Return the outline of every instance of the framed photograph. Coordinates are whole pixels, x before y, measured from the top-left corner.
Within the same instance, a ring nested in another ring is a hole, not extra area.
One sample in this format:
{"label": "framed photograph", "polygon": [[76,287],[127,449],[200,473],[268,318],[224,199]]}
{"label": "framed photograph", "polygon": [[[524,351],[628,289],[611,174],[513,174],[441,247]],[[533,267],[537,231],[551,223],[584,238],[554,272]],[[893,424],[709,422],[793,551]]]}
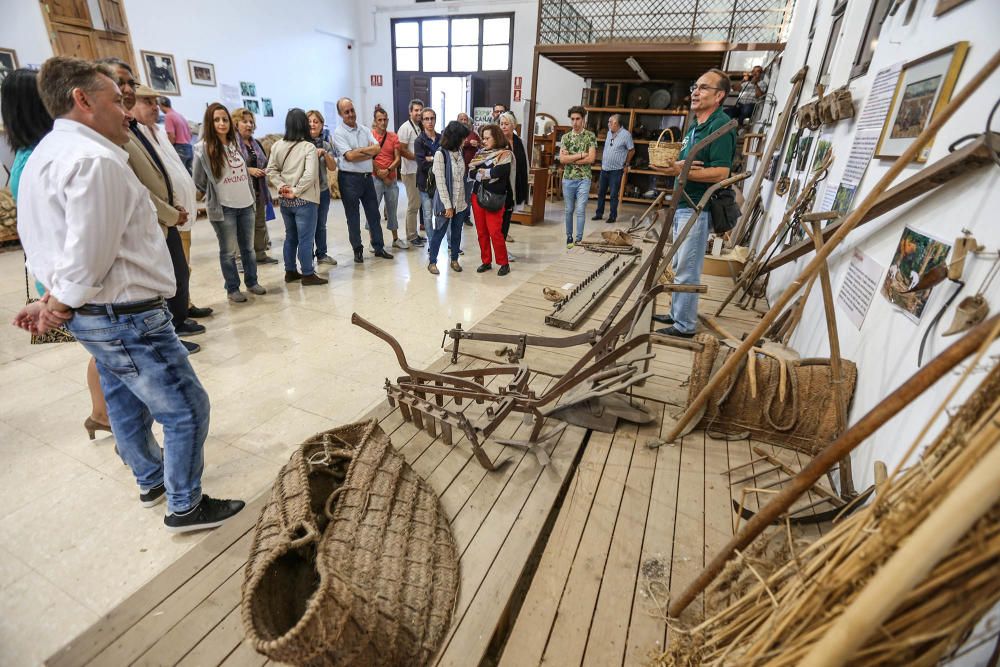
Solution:
{"label": "framed photograph", "polygon": [[214,65],[206,62],[188,60],[189,75],[190,81],[193,85],[209,86],[214,88],[217,84]]}
{"label": "framed photograph", "polygon": [[[898,158],[949,101],[969,48],[969,42],[962,41],[908,63],[903,67],[875,153],[876,158]],[[916,162],[925,162],[930,152],[930,142],[916,158]]]}
{"label": "framed photograph", "polygon": [[0,82],[2,82],[10,72],[18,68],[19,66],[15,50],[12,49],[0,48]]}
{"label": "framed photograph", "polygon": [[270,98],[261,98],[261,103],[262,113],[264,117],[273,117],[274,115],[272,101]]}
{"label": "framed photograph", "polygon": [[161,94],[175,96],[180,94],[179,81],[176,70],[176,59],[170,54],[145,51],[140,51],[147,79],[151,88]]}
{"label": "framed photograph", "polygon": [[243,107],[251,112],[255,115],[260,115],[260,107],[259,102],[255,99],[243,99]]}
{"label": "framed photograph", "polygon": [[243,97],[256,97],[257,95],[255,83],[242,81],[241,80],[240,85],[241,93]]}
{"label": "framed photograph", "polygon": [[918,323],[934,287],[915,291],[914,287],[918,284],[920,278],[936,267],[944,264],[951,249],[951,245],[907,227],[905,227],[881,289],[881,293],[888,301],[902,310],[905,316],[913,322]]}

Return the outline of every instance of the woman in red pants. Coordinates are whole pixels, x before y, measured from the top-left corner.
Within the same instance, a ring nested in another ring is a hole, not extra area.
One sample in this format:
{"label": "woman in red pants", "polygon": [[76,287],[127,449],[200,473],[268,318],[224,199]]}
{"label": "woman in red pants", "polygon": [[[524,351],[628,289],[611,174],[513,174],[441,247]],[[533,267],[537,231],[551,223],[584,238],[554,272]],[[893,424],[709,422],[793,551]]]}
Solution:
{"label": "woman in red pants", "polygon": [[512,154],[499,126],[491,124],[481,128],[481,147],[469,164],[468,178],[475,181],[471,202],[481,253],[482,263],[476,270],[480,273],[491,270],[493,257],[499,265],[498,275],[503,276],[510,272],[508,256],[502,230],[504,205],[511,175]]}

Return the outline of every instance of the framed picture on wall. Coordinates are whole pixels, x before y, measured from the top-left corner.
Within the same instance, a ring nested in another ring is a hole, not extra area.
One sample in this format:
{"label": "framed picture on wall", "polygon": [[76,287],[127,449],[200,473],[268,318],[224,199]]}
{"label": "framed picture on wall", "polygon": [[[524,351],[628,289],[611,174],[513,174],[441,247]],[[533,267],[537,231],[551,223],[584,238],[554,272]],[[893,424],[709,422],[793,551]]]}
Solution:
{"label": "framed picture on wall", "polygon": [[[969,47],[969,42],[962,41],[907,63],[900,74],[890,107],[875,153],[876,158],[898,158],[949,101]],[[916,162],[926,162],[932,144],[929,143],[916,158]]]}
{"label": "framed picture on wall", "polygon": [[141,56],[149,85],[154,90],[165,95],[180,95],[179,81],[176,70],[176,60],[171,54],[145,51],[141,51]]}
{"label": "framed picture on wall", "polygon": [[272,100],[269,98],[261,98],[261,105],[262,113],[264,117],[273,117],[274,115]]}
{"label": "framed picture on wall", "polygon": [[209,86],[213,87],[217,85],[214,65],[206,62],[188,60],[189,76],[190,80],[193,85]]}
{"label": "framed picture on wall", "polygon": [[8,74],[19,67],[16,52],[12,49],[0,48],[0,83],[4,80]]}
{"label": "framed picture on wall", "polygon": [[243,107],[251,112],[255,115],[260,115],[260,106],[258,100],[254,99],[243,99]]}

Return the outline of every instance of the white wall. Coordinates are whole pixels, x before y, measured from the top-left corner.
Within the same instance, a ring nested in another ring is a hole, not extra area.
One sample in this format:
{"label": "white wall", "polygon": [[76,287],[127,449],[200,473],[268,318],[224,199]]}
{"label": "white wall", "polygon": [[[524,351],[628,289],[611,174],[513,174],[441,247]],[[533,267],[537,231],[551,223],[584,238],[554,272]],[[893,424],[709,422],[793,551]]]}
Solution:
{"label": "white wall", "polygon": [[[253,0],[235,4],[174,0],[168,6],[147,0],[125,0],[125,7],[137,63],[142,50],[171,53],[176,58],[181,95],[171,98],[175,109],[191,120],[200,122],[207,104],[220,99],[221,88],[191,85],[187,69],[188,58],[215,64],[217,82],[239,86],[240,80],[255,82],[258,96],[273,99],[274,118],[258,117],[259,134],[283,131],[285,113],[292,107],[324,109],[326,102],[333,102],[342,95],[356,96],[359,81],[357,51],[353,41],[357,38],[357,4],[348,0],[285,0],[281,3]],[[0,46],[16,49],[20,64],[40,64],[52,54],[38,2],[27,0],[0,0]],[[146,81],[145,72],[137,72],[141,80]]]}
{"label": "white wall", "polygon": [[[1000,209],[1000,171],[991,165],[944,186],[917,201],[887,214],[852,233],[832,256],[831,269],[834,292],[838,291],[852,250],[861,249],[884,267],[888,267],[905,225],[951,243],[966,228],[991,251],[1000,248],[1000,228],[995,223],[996,211]],[[919,324],[913,324],[877,293],[860,331],[837,309],[839,335],[843,354],[858,364],[859,376],[850,417],[852,424],[916,371],[919,342],[932,318],[954,288],[950,283],[935,288]],[[921,2],[910,25],[902,26],[906,5],[885,23],[868,75],[849,82],[857,107],[860,111],[875,72],[895,62],[911,60],[963,39],[971,46],[955,90],[959,90],[997,49],[995,27],[1000,24],[1000,2],[968,2],[938,18],[932,17],[935,2]],[[853,458],[856,484],[860,489],[871,483],[874,460],[883,460],[892,470],[956,379],[950,374],[855,451]],[[829,30],[833,0],[800,1],[780,71],[772,80],[780,107],[790,90],[789,78],[801,67],[808,41],[807,31],[816,1],[821,2],[816,34],[809,60],[810,71],[802,101],[809,100]],[[928,164],[946,155],[949,144],[965,134],[982,132],[1000,85],[1000,74],[994,74],[939,133],[930,154]],[[844,34],[832,61],[831,88],[846,84],[867,13],[868,2],[851,0],[844,22]],[[804,356],[828,356],[821,295],[817,285],[809,299],[803,321],[790,343]],[[854,134],[854,121],[841,121],[834,126],[833,149],[836,157],[829,179],[834,185],[839,182]],[[893,162],[873,158],[854,201],[858,205]],[[776,298],[807,262],[811,255],[772,274],[769,293]],[[965,295],[974,293],[990,265],[984,258],[967,265]],[[772,184],[766,180],[764,195],[772,226],[780,221],[786,201],[770,194]],[[939,353],[955,339],[931,335],[925,357]],[[995,282],[986,295],[994,312],[1000,307],[1000,282]],[[906,167],[897,182],[924,168],[916,163]],[[952,307],[936,331],[943,332],[951,318]]]}
{"label": "white wall", "polygon": [[[522,76],[522,93],[525,98],[530,95],[534,45],[537,31],[537,0],[518,0],[502,2],[488,2],[473,0],[459,3],[415,5],[411,2],[376,1],[372,6],[359,8],[360,40],[360,82],[362,89],[357,105],[362,118],[370,119],[376,102],[390,111],[394,109],[392,78],[391,19],[424,16],[451,16],[467,14],[514,13],[514,39],[512,47],[512,77]],[[579,103],[583,79],[543,59],[540,63],[539,81],[546,86],[538,91],[539,109],[562,119],[569,105]],[[519,103],[508,100],[519,121],[523,121],[527,105],[526,100]],[[382,74],[384,86],[372,88],[368,85],[372,74]],[[397,127],[402,119],[391,118],[391,123]]]}

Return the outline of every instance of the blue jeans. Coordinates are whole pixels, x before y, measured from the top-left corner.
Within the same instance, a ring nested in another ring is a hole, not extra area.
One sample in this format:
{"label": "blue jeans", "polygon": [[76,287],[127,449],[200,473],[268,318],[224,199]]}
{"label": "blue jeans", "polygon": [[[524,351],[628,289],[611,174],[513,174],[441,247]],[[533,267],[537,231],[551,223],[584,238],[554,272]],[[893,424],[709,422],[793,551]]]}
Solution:
{"label": "blue jeans", "polygon": [[439,250],[442,241],[448,234],[450,257],[451,261],[458,261],[462,237],[464,221],[471,210],[467,208],[461,212],[456,212],[449,221],[443,214],[435,217],[432,231],[428,230],[430,241],[428,245],[428,255],[429,263],[436,264]]}
{"label": "blue jeans", "polygon": [[387,229],[392,230],[398,230],[398,213],[397,215],[399,192],[398,185],[398,181],[387,184],[379,178],[373,178],[377,200],[378,204],[385,200],[385,215],[387,222]]}
{"label": "blue jeans", "polygon": [[605,196],[608,192],[610,187],[610,212],[608,220],[610,222],[617,219],[618,200],[623,170],[619,169],[617,170],[602,170],[599,175],[597,205],[595,213],[595,217],[603,217],[605,202]]}
{"label": "blue jeans", "polygon": [[384,250],[384,244],[376,194],[372,175],[353,172],[348,172],[341,169],[338,173],[338,180],[348,226],[349,238],[352,248],[356,253],[363,250],[363,244],[360,227],[360,208],[364,209],[366,220],[368,224],[370,238],[373,249],[377,252]]}
{"label": "blue jeans", "polygon": [[313,254],[318,208],[317,204],[309,202],[299,206],[281,206],[280,209],[285,228],[285,238],[283,248],[283,258],[286,272],[297,272],[296,261],[297,255],[302,275],[314,275]]}
{"label": "blue jeans", "polygon": [[331,196],[329,188],[324,188],[320,194],[320,201],[318,205],[315,233],[315,257],[318,259],[328,255],[327,240],[327,218],[330,206]]}
{"label": "blue jeans", "polygon": [[175,150],[188,172],[192,174],[193,160],[193,149],[192,145],[188,143],[189,144],[173,144]]}
{"label": "blue jeans", "polygon": [[581,242],[584,234],[585,220],[585,210],[590,190],[591,183],[590,179],[563,179],[563,191],[565,206],[565,225],[567,238],[573,237],[573,218],[575,213],[576,223],[575,242]]}
{"label": "blue jeans", "polygon": [[[710,213],[703,211],[675,255],[673,261],[676,284],[695,285],[700,283],[706,247],[710,229]],[[674,293],[671,299],[671,317],[674,321],[674,328],[684,333],[694,333],[697,325],[698,293]],[[691,208],[679,208],[675,214],[672,227],[673,238],[677,238],[693,212]]]}
{"label": "blue jeans", "polygon": [[[138,313],[117,316],[110,313],[98,315],[76,314],[67,324],[68,328],[96,361],[110,421],[121,458],[131,469],[140,488],[145,492],[161,484],[165,485],[169,513],[184,512],[198,504],[202,498],[201,479],[204,465],[203,450],[209,427],[210,404],[208,396],[188,360],[188,353],[175,333],[168,308],[161,306]],[[164,426],[163,454],[150,428],[154,420]]]}
{"label": "blue jeans", "polygon": [[429,236],[430,232],[426,227],[431,226],[433,219],[433,196],[428,194],[421,190],[420,193],[420,207],[422,224],[425,226],[425,233]]}
{"label": "blue jeans", "polygon": [[239,209],[223,206],[223,221],[211,221],[218,240],[220,251],[220,264],[227,293],[239,291],[240,279],[235,260],[235,254],[238,248],[243,264],[245,284],[250,287],[258,284],[256,257],[253,245],[255,222],[255,214],[254,205]]}

